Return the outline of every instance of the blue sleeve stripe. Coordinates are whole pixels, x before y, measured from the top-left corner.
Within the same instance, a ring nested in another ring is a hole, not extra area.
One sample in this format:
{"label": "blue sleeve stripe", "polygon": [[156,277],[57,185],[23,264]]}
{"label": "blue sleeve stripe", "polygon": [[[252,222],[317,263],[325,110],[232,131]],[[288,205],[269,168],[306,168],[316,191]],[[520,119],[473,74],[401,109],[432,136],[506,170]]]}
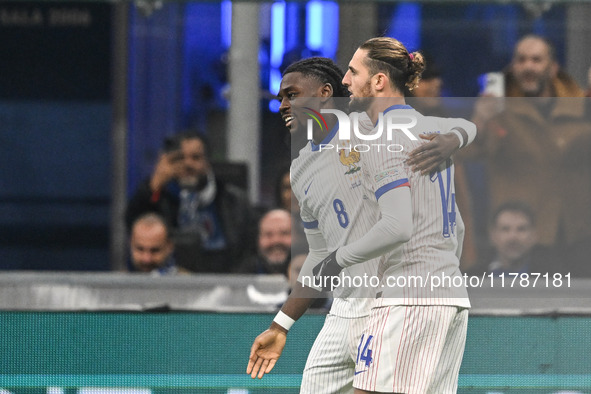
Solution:
{"label": "blue sleeve stripe", "polygon": [[311,222],[303,222],[303,225],[305,229],[313,229],[318,228],[318,220]]}
{"label": "blue sleeve stripe", "polygon": [[379,188],[375,193],[376,199],[378,199],[386,192],[395,188],[406,186],[411,187],[407,178],[403,178],[403,179],[398,180],[385,185]]}

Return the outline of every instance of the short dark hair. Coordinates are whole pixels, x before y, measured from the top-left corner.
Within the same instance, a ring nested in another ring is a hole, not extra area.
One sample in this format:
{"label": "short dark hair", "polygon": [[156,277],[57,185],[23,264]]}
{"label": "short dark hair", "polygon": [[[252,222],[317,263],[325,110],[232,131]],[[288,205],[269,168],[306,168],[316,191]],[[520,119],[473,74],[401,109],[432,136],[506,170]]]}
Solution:
{"label": "short dark hair", "polygon": [[298,72],[307,77],[313,77],[321,83],[327,83],[331,85],[333,90],[333,97],[349,97],[349,90],[341,83],[344,76],[343,72],[331,59],[323,57],[312,57],[297,61],[286,68],[282,75],[283,76],[290,73]]}
{"label": "short dark hair", "polygon": [[490,226],[495,226],[500,215],[505,212],[518,212],[524,215],[528,220],[533,227],[536,221],[535,215],[530,205],[522,201],[508,201],[498,206],[494,211],[490,221]]}

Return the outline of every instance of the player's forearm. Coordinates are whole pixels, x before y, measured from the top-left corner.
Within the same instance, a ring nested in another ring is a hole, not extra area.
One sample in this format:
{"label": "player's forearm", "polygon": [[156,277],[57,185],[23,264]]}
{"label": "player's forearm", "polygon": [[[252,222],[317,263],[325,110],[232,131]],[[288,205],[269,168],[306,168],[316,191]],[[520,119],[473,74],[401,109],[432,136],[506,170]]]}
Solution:
{"label": "player's forearm", "polygon": [[281,331],[287,332],[293,323],[301,317],[316,299],[323,296],[319,289],[314,289],[310,287],[302,285],[302,277],[311,277],[313,268],[317,264],[325,258],[328,254],[325,240],[322,234],[318,228],[304,230],[309,247],[308,254],[301,269],[299,277],[295,287],[291,289],[291,293],[273,322],[270,329],[278,329]]}
{"label": "player's forearm", "polygon": [[276,316],[271,324],[269,329],[276,330],[287,333],[291,327],[306,311],[316,299],[322,295],[319,291],[303,286],[298,282],[296,287],[291,291],[290,295],[282,307],[280,311]]}
{"label": "player's forearm", "polygon": [[403,187],[386,192],[380,197],[379,202],[382,218],[362,237],[356,241],[340,248],[337,252],[337,261],[340,266],[345,267],[355,264],[361,263],[385,254],[400,246],[409,240],[412,234],[413,229],[411,196],[409,187]]}
{"label": "player's forearm", "polygon": [[292,292],[295,292],[297,297],[303,298],[312,297],[318,297],[322,288],[316,287],[314,281],[309,280],[314,276],[313,270],[316,265],[325,259],[329,254],[325,240],[320,230],[316,228],[317,229],[306,229],[305,232],[309,247],[308,254],[302,266],[298,279],[298,284],[304,283],[309,288],[317,290],[317,294],[310,292],[306,292],[305,289],[292,289]]}
{"label": "player's forearm", "polygon": [[281,311],[294,320],[298,320],[307,310],[316,299],[322,296],[322,293],[316,290],[302,286],[298,281],[298,285],[291,292],[287,300],[282,307]]}

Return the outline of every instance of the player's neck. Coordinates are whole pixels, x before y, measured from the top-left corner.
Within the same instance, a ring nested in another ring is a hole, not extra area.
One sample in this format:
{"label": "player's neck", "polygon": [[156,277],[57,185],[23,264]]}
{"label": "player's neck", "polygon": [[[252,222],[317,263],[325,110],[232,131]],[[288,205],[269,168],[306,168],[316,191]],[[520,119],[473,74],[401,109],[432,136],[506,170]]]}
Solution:
{"label": "player's neck", "polygon": [[375,125],[378,120],[379,114],[384,112],[388,108],[395,105],[404,105],[406,104],[404,96],[400,96],[394,97],[390,96],[386,97],[382,96],[383,97],[376,97],[373,101],[371,106],[367,111],[368,115]]}
{"label": "player's neck", "polygon": [[328,121],[326,122],[328,127],[326,130],[324,128],[316,127],[313,128],[313,136],[312,140],[315,145],[318,145],[322,143],[327,136],[334,128],[337,122],[337,121],[331,118],[337,118],[335,117],[330,117]]}

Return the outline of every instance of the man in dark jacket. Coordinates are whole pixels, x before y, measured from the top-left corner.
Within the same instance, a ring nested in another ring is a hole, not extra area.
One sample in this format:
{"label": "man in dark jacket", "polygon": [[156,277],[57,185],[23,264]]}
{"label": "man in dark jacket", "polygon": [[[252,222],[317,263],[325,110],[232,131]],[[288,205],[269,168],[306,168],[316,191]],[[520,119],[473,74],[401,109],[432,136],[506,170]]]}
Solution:
{"label": "man in dark jacket", "polygon": [[174,230],[177,264],[193,272],[231,272],[247,256],[252,252],[256,227],[255,214],[246,194],[243,190],[215,178],[207,154],[207,145],[204,137],[192,130],[177,135],[169,144],[167,151],[162,154],[151,176],[140,185],[128,203],[126,214],[126,221],[128,228],[135,218],[146,212],[157,212],[165,218]]}

